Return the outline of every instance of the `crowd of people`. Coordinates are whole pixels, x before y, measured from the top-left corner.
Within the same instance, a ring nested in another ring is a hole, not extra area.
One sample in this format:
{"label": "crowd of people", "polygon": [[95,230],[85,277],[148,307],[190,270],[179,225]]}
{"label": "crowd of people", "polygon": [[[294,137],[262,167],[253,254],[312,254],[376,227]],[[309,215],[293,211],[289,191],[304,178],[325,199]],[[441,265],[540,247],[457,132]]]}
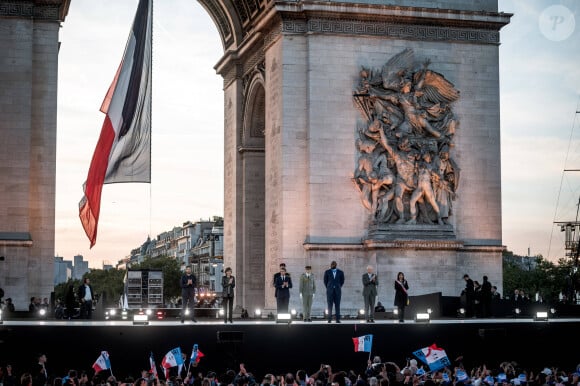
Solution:
{"label": "crowd of people", "polygon": [[382,361],[380,356],[369,359],[365,367],[336,370],[329,364],[322,364],[316,369],[301,369],[290,372],[271,372],[260,375],[249,371],[242,362],[236,370],[226,369],[222,372],[209,371],[205,372],[199,369],[196,363],[191,366],[183,367],[179,374],[175,371],[166,377],[149,368],[137,371],[135,377],[130,375],[118,380],[107,369],[89,376],[89,372],[72,369],[61,375],[51,374],[47,371],[45,354],[38,354],[38,362],[25,371],[15,371],[10,364],[0,367],[0,384],[4,386],[132,386],[259,386],[430,386],[580,386],[580,364],[571,369],[548,368],[527,369],[514,362],[503,362],[495,364],[480,363],[468,368],[463,363],[463,358],[459,357],[447,366],[433,371],[415,359],[408,359],[402,367],[391,361]]}

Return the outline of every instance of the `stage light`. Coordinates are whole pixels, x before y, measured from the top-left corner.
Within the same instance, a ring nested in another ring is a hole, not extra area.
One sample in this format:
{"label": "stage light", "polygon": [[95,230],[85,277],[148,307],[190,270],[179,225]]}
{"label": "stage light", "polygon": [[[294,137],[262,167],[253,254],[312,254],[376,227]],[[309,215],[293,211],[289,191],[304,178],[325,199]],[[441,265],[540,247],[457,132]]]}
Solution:
{"label": "stage light", "polygon": [[1,308],[0,311],[0,324],[3,324],[3,313]]}
{"label": "stage light", "polygon": [[111,309],[110,308],[109,313],[111,316],[116,316],[117,311],[115,310],[117,309]]}
{"label": "stage light", "polygon": [[425,313],[416,313],[415,318],[415,322],[420,323],[429,323],[430,321],[430,314],[427,312],[423,312]]}
{"label": "stage light", "polygon": [[292,320],[291,314],[289,313],[280,313],[276,315],[276,323],[283,323],[290,324]]}
{"label": "stage light", "polygon": [[329,312],[328,309],[325,309],[324,314],[326,316],[328,316]]}
{"label": "stage light", "polygon": [[432,313],[432,309],[430,308],[428,308],[427,311],[428,314],[431,314]]}
{"label": "stage light", "polygon": [[125,320],[129,319],[128,318],[128,311],[124,309],[123,308],[121,315],[122,315],[122,319]]}
{"label": "stage light", "polygon": [[515,308],[514,311],[514,317],[516,317],[516,318],[520,315],[521,311],[521,309],[519,308]]}
{"label": "stage light", "polygon": [[185,316],[188,316],[190,313],[189,308],[186,308],[185,312]]}
{"label": "stage light", "polygon": [[261,316],[262,312],[260,308],[256,308],[254,313],[254,317],[257,318],[261,318]]}
{"label": "stage light", "polygon": [[145,314],[149,316],[151,316],[153,312],[151,309],[146,309]]}
{"label": "stage light", "polygon": [[133,315],[133,325],[149,325],[148,314],[138,313]]}
{"label": "stage light", "polygon": [[537,311],[535,316],[534,319],[536,321],[548,321],[548,312],[546,311]]}
{"label": "stage light", "polygon": [[457,317],[460,318],[465,318],[466,312],[465,308],[459,308],[457,312]]}
{"label": "stage light", "polygon": [[222,316],[226,315],[225,314],[225,312],[223,308],[222,307],[219,311],[219,315]]}
{"label": "stage light", "polygon": [[290,312],[293,317],[294,317],[298,314],[297,313],[296,309],[291,309],[291,310]]}
{"label": "stage light", "polygon": [[551,307],[553,308],[550,308],[550,314],[553,316],[555,316],[556,312],[557,312],[555,308]]}
{"label": "stage light", "polygon": [[398,308],[394,308],[396,309],[393,309],[393,314],[396,316],[398,316],[399,311]]}
{"label": "stage light", "polygon": [[163,320],[165,315],[163,311],[157,311],[156,314],[156,318],[159,320]]}

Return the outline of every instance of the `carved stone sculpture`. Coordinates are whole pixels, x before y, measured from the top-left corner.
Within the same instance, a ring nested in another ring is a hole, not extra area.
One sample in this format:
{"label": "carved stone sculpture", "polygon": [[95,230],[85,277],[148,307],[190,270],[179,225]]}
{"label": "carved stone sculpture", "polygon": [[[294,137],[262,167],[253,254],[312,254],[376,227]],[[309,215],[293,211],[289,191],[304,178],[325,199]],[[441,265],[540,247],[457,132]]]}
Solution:
{"label": "carved stone sculpture", "polygon": [[449,224],[449,218],[452,214],[452,202],[455,198],[459,182],[460,169],[449,154],[454,145],[453,139],[459,123],[452,110],[452,105],[459,97],[459,91],[442,75],[429,69],[430,60],[417,67],[412,49],[406,49],[390,59],[380,70],[363,68],[360,73],[360,83],[353,95],[356,106],[362,116],[359,126],[356,144],[358,155],[353,180],[361,196],[361,201],[376,223],[419,224]]}

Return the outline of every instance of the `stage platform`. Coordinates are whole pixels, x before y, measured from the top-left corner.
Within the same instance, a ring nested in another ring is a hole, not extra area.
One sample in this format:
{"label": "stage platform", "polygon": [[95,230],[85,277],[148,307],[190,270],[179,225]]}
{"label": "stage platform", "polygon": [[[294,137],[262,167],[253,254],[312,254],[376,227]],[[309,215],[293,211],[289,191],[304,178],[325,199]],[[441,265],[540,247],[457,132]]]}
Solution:
{"label": "stage platform", "polygon": [[552,366],[573,370],[580,360],[576,354],[568,354],[570,348],[580,347],[580,318],[554,318],[547,321],[536,321],[531,318],[467,319],[434,319],[427,323],[407,320],[403,323],[385,319],[370,323],[356,319],[343,320],[341,324],[320,319],[307,323],[295,320],[290,323],[279,323],[269,320],[237,319],[233,324],[198,318],[197,324],[189,321],[182,324],[177,320],[150,321],[148,325],[134,325],[132,321],[32,320],[6,320],[0,326],[0,367],[10,362],[19,374],[35,363],[34,354],[42,352],[48,356],[47,368],[52,376],[64,376],[69,369],[85,370],[93,375],[92,365],[102,351],[109,351],[113,374],[120,380],[128,376],[138,377],[141,369],[148,369],[150,352],[159,366],[164,355],[173,348],[178,347],[190,357],[193,344],[198,344],[200,351],[205,354],[198,367],[201,372],[214,371],[219,374],[230,368],[237,369],[241,361],[249,371],[260,377],[267,373],[279,374],[304,368],[310,374],[316,372],[322,364],[330,364],[333,369],[360,372],[364,370],[369,353],[354,352],[352,337],[373,334],[372,356],[379,355],[384,362],[391,361],[403,366],[414,351],[434,343],[445,350],[452,361],[462,355],[467,367],[482,363],[493,367],[504,361],[516,361],[523,367],[537,371]]}

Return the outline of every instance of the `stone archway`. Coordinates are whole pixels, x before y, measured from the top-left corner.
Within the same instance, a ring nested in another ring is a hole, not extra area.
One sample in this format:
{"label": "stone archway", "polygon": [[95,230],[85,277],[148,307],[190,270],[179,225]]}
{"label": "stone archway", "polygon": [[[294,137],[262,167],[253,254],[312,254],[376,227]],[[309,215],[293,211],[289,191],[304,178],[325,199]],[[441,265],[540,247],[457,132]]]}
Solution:
{"label": "stone archway", "polygon": [[252,311],[264,307],[264,299],[265,281],[259,279],[265,277],[265,165],[264,144],[265,122],[265,94],[263,72],[258,69],[248,76],[248,80],[244,90],[243,129],[241,135],[241,145],[238,149],[240,155],[242,182],[242,207],[243,253],[236,266],[240,282],[245,283],[238,295],[242,295],[243,303],[239,305]]}
{"label": "stone archway", "polygon": [[[283,260],[295,280],[289,307],[299,309],[298,278],[306,263],[311,266],[321,288],[323,272],[334,259],[347,275],[342,301],[344,312],[355,312],[361,303],[360,275],[367,264],[381,266],[380,276],[388,283],[401,270],[414,284],[415,295],[440,291],[447,296],[461,292],[463,273],[478,269],[501,282],[501,208],[499,159],[498,62],[499,30],[508,23],[511,15],[498,12],[496,0],[479,2],[475,5],[448,0],[439,1],[434,9],[427,0],[408,1],[404,6],[394,1],[377,1],[257,0],[199,0],[217,25],[225,52],[214,68],[224,78],[224,261],[238,270],[237,304],[247,308],[262,305],[273,311],[275,304],[270,280]],[[456,136],[457,162],[465,161],[465,187],[455,204],[455,232],[436,240],[412,227],[401,229],[399,239],[393,240],[372,233],[371,221],[352,182],[353,169],[356,164],[357,112],[352,100],[358,74],[363,66],[381,68],[389,58],[407,48],[415,52],[419,62],[434,59],[431,68],[449,78],[465,96],[479,95],[477,100],[466,96],[456,108],[463,126]],[[384,304],[392,303],[392,287],[384,284],[378,296]],[[324,296],[317,296],[312,309],[316,315],[326,307]],[[252,136],[263,124],[263,137]],[[481,137],[494,139],[480,144]]]}

